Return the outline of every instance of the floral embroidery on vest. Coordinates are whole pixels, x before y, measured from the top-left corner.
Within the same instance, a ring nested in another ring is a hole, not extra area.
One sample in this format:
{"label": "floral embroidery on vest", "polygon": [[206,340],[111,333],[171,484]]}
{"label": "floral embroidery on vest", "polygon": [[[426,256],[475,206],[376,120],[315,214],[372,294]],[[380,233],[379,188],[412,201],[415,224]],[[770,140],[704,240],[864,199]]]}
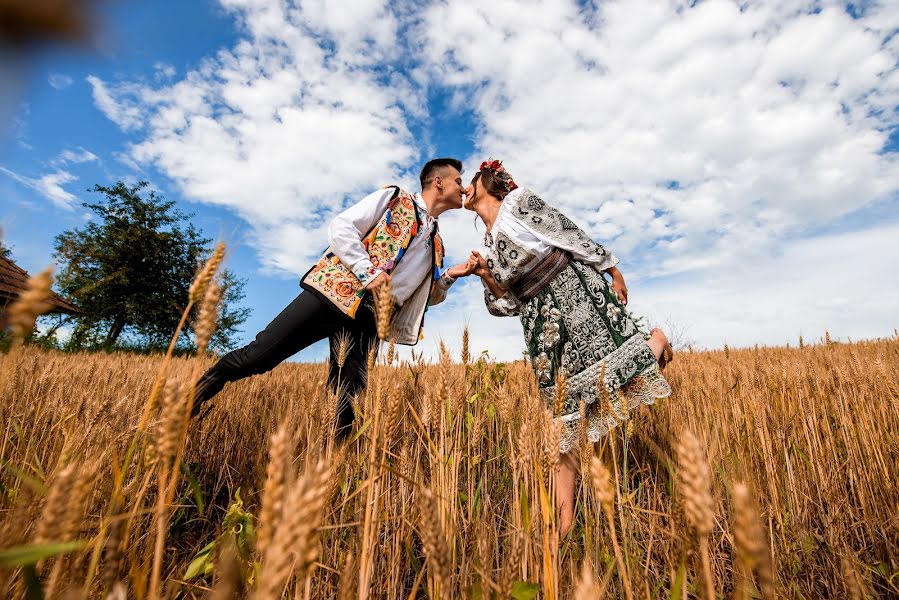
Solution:
{"label": "floral embroidery on vest", "polygon": [[[414,198],[408,193],[398,189],[396,197],[391,201],[385,214],[374,228],[362,241],[374,266],[390,273],[402,257],[412,238],[417,234],[419,226]],[[354,318],[365,294],[365,286],[346,265],[345,266],[329,247],[313,268],[304,277],[301,284],[304,289],[311,290],[330,302],[342,312]]]}

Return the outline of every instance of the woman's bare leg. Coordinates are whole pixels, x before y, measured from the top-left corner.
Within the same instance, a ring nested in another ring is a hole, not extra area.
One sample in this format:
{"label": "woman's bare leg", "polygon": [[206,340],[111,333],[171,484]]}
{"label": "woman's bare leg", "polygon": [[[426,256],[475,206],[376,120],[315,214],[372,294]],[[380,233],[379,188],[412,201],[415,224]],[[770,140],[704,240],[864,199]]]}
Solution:
{"label": "woman's bare leg", "polygon": [[575,486],[578,469],[578,462],[573,451],[561,455],[556,468],[556,502],[559,519],[559,525],[560,539],[564,538],[570,530],[573,524],[575,497]]}
{"label": "woman's bare leg", "polygon": [[651,336],[649,340],[647,340],[647,344],[653,352],[657,360],[660,358],[665,347],[668,343],[668,339],[662,330],[658,328],[654,328],[651,332]]}

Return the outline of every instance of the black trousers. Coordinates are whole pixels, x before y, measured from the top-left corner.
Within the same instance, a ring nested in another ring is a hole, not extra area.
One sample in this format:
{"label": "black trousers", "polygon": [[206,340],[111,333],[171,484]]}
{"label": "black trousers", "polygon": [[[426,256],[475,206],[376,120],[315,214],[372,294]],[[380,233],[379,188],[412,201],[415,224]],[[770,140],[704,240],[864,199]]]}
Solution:
{"label": "black trousers", "polygon": [[[351,431],[354,414],[352,403],[354,396],[365,387],[367,379],[367,353],[373,344],[377,344],[376,324],[369,303],[365,301],[352,320],[310,292],[302,292],[250,343],[225,355],[201,377],[198,383],[194,404],[194,415],[198,414],[202,405],[220,392],[226,383],[269,371],[286,359],[317,341],[328,338],[330,343],[328,387],[336,392],[339,381],[340,392],[337,416],[337,436],[342,439]],[[342,369],[337,365],[338,340],[341,335],[349,336],[350,348]]]}

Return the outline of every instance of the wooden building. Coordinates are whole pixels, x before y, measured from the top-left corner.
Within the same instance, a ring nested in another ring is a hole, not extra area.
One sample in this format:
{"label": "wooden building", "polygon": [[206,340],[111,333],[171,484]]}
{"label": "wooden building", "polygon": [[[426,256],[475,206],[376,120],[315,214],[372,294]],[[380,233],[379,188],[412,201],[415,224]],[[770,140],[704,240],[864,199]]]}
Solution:
{"label": "wooden building", "polygon": [[[7,307],[26,289],[28,280],[30,276],[26,271],[7,258],[0,256],[0,324],[5,323],[5,315]],[[72,315],[81,311],[72,303],[55,293],[51,293],[50,303],[52,307],[47,314],[63,313]]]}

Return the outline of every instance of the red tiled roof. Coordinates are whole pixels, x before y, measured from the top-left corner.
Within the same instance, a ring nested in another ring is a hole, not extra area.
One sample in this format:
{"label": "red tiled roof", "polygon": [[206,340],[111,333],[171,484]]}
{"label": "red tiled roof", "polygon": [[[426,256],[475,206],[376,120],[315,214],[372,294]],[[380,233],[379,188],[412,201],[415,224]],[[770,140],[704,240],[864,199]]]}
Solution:
{"label": "red tiled roof", "polygon": [[[26,288],[29,275],[26,271],[7,258],[0,257],[0,301],[4,304],[14,301]],[[60,312],[68,314],[72,314],[80,312],[77,306],[55,293],[51,293],[50,303],[54,306],[50,312]]]}

